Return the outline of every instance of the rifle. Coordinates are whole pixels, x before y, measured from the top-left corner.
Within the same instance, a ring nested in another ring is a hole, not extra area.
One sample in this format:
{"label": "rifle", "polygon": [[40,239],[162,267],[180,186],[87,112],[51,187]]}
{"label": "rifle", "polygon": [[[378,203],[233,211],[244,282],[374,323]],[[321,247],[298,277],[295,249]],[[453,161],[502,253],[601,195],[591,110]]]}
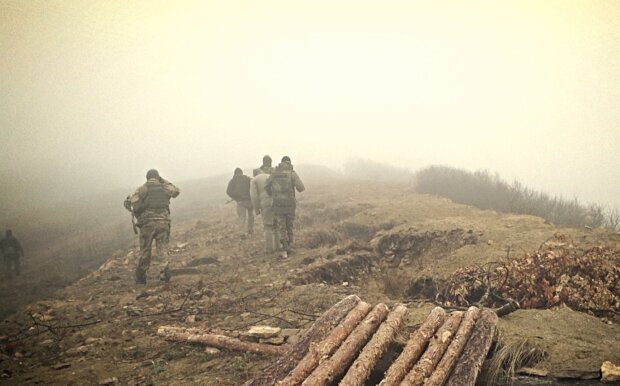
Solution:
{"label": "rifle", "polygon": [[131,218],[132,226],[134,233],[134,234],[138,234],[137,227],[135,221],[135,217],[134,213],[132,209],[131,203],[130,196],[127,196],[126,200],[124,202],[124,206],[131,214]]}

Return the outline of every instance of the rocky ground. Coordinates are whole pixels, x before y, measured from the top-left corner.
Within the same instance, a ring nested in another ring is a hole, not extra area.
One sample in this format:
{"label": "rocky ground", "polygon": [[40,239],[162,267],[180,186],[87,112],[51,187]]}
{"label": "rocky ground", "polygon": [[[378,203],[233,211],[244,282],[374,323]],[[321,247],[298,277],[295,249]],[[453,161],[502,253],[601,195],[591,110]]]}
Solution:
{"label": "rocky ground", "polygon": [[[171,254],[153,264],[147,286],[135,284],[132,278],[138,252],[135,248],[112,255],[102,267],[70,286],[49,295],[46,299],[20,308],[2,322],[1,384],[118,384],[127,385],[172,384],[237,385],[255,375],[273,361],[272,357],[169,342],[155,335],[159,326],[168,325],[197,328],[239,338],[253,325],[269,325],[283,329],[272,343],[289,343],[321,313],[347,294],[357,294],[367,302],[408,302],[409,311],[403,337],[429,314],[438,284],[463,267],[508,261],[533,253],[559,230],[579,251],[601,246],[620,251],[620,235],[597,229],[558,229],[539,218],[482,211],[435,197],[416,194],[407,187],[347,183],[311,187],[300,196],[297,223],[296,253],[285,260],[263,253],[260,216],[254,236],[241,240],[236,231],[233,205],[198,209],[174,223]],[[620,362],[620,327],[614,320],[614,312],[593,315],[556,304],[549,308],[520,310],[500,319],[501,339],[506,342],[527,340],[545,352],[543,360],[530,366],[549,376],[580,376],[597,373],[603,361]],[[168,285],[157,279],[165,260],[169,260],[173,279]]]}

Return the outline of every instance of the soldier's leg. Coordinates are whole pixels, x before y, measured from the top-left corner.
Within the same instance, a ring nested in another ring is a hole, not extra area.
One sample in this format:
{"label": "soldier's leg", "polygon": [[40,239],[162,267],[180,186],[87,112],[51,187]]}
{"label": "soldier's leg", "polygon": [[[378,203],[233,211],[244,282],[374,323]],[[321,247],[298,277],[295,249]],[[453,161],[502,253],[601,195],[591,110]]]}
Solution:
{"label": "soldier's leg", "polygon": [[294,241],[294,221],[295,215],[291,214],[286,216],[286,227],[288,242],[289,249],[292,248]]}
{"label": "soldier's leg", "polygon": [[273,212],[270,206],[265,207],[261,208],[261,214],[263,222],[264,228],[265,245],[265,249],[267,253],[273,253],[276,249],[276,242],[274,228],[274,217]]}
{"label": "soldier's leg", "polygon": [[15,273],[16,275],[20,275],[20,256],[16,254],[14,262]]}
{"label": "soldier's leg", "polygon": [[248,209],[246,209],[247,213],[247,220],[248,230],[248,234],[252,234],[253,233],[254,223],[254,215],[253,210],[251,207]]}
{"label": "soldier's leg", "polygon": [[289,249],[288,236],[286,221],[286,215],[276,215],[276,221],[278,230],[279,238],[281,244],[282,250],[282,257],[287,257],[288,249]]}
{"label": "soldier's leg", "polygon": [[146,284],[146,272],[150,266],[151,258],[151,252],[154,236],[154,226],[149,223],[143,225],[140,229],[140,256],[136,270],[136,282],[142,284]]}
{"label": "soldier's leg", "polygon": [[247,232],[247,224],[246,215],[247,209],[239,202],[237,202],[237,206],[236,208],[238,217],[239,231],[241,235],[245,235]]}
{"label": "soldier's leg", "polygon": [[12,270],[11,263],[10,259],[8,255],[4,255],[6,256],[3,256],[5,271],[5,275],[7,279],[11,279],[12,277]]}
{"label": "soldier's leg", "polygon": [[156,242],[157,252],[157,256],[160,261],[167,255],[169,245],[170,229],[170,222],[157,222],[154,234],[154,238]]}

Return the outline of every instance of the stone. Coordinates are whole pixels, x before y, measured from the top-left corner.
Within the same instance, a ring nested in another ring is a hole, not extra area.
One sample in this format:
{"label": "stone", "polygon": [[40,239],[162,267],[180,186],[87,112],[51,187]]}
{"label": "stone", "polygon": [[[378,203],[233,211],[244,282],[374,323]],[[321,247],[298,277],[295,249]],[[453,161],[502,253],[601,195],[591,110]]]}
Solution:
{"label": "stone", "polygon": [[251,326],[247,333],[247,335],[254,337],[265,339],[273,337],[279,334],[282,328],[262,325]]}
{"label": "stone", "polygon": [[620,381],[620,366],[615,365],[609,361],[604,361],[601,367],[601,371],[602,375],[601,378],[601,382],[606,383],[611,383],[615,382]]}
{"label": "stone", "polygon": [[285,341],[285,337],[283,336],[273,336],[275,337],[267,338],[263,338],[259,339],[259,342],[265,344],[278,345],[282,345]]}
{"label": "stone", "polygon": [[219,349],[212,347],[206,347],[204,351],[207,354],[212,355],[216,355],[220,353],[221,351]]}
{"label": "stone", "polygon": [[99,381],[98,385],[105,385],[103,386],[109,385],[113,385],[118,383],[118,379],[115,377],[111,377]]}
{"label": "stone", "polygon": [[85,354],[89,351],[89,347],[85,345],[83,345],[78,347],[72,348],[66,351],[66,354],[69,356],[76,356]]}
{"label": "stone", "polygon": [[55,370],[66,369],[64,368],[68,368],[72,365],[69,363],[60,363],[58,364],[52,365],[51,368]]}
{"label": "stone", "polygon": [[98,338],[90,337],[86,339],[84,343],[87,345],[88,345],[100,342],[101,340],[101,338]]}

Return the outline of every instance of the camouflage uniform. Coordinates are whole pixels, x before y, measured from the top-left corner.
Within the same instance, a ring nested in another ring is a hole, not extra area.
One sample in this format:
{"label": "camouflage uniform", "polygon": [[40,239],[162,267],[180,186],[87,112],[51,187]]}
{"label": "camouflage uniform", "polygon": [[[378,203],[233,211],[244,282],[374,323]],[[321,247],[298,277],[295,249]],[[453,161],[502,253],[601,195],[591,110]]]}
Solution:
{"label": "camouflage uniform", "polygon": [[229,183],[226,191],[227,195],[237,203],[237,213],[240,233],[242,236],[253,233],[254,217],[250,195],[250,183],[251,179],[249,176],[243,175],[241,169],[237,168],[233,177]]}
{"label": "camouflage uniform", "polygon": [[22,247],[18,240],[13,236],[11,231],[7,230],[5,239],[0,240],[0,248],[2,251],[5,267],[5,274],[8,279],[12,278],[13,270],[16,275],[20,275],[20,257],[24,255],[24,252]]}
{"label": "camouflage uniform", "polygon": [[272,200],[265,190],[266,184],[270,174],[264,172],[262,168],[255,170],[255,176],[251,181],[250,190],[250,194],[253,207],[257,215],[261,214],[264,227],[265,249],[267,253],[273,253],[276,249],[276,240],[277,240],[274,227],[274,216],[272,208]]}
{"label": "camouflage uniform", "polygon": [[155,178],[149,178],[145,184],[138,188],[132,196],[128,199],[131,208],[137,219],[137,225],[140,230],[139,241],[140,239],[140,256],[136,271],[136,281],[139,283],[145,283],[146,279],[146,274],[151,262],[151,252],[153,241],[156,241],[157,251],[157,255],[161,256],[167,248],[169,241],[171,219],[170,221],[169,199],[179,196],[180,191],[176,186],[160,177]]}
{"label": "camouflage uniform", "polygon": [[273,201],[272,206],[275,218],[275,224],[283,251],[282,256],[286,257],[291,251],[294,239],[294,223],[296,206],[295,191],[304,192],[305,188],[300,178],[294,170],[290,161],[284,161],[285,157],[282,162],[278,165],[268,179],[265,189],[271,196]]}

